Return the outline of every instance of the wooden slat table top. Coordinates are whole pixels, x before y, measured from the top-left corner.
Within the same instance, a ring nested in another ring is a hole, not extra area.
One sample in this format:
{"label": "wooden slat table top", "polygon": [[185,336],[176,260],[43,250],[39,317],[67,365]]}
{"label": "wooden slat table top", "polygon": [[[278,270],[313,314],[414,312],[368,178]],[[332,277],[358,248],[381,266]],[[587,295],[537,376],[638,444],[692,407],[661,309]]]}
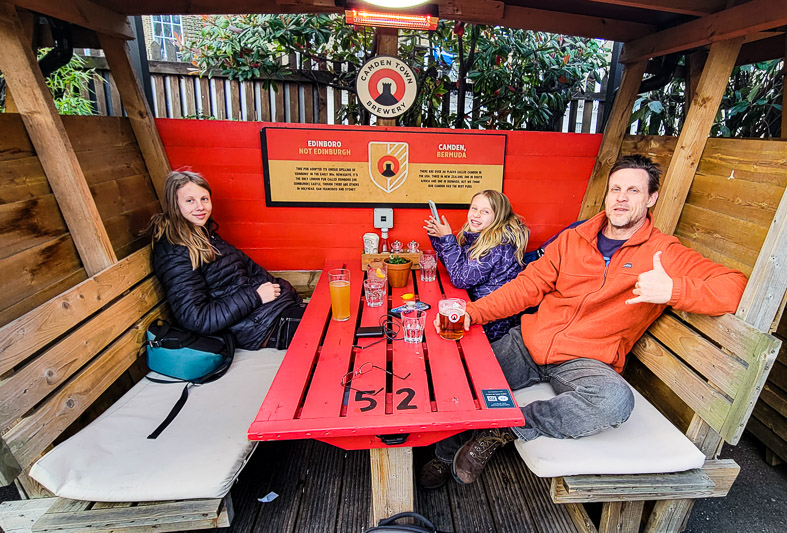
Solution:
{"label": "wooden slat table top", "polygon": [[[432,323],[437,314],[438,301],[445,296],[467,298],[466,292],[452,286],[442,265],[438,270],[438,282],[421,282],[415,269],[405,289],[389,289],[389,296],[381,308],[366,307],[361,288],[364,274],[359,259],[346,263],[351,270],[351,317],[345,322],[332,321],[328,275],[321,276],[301,323],[248,435],[250,440],[318,439],[348,449],[376,448],[397,445],[407,446],[426,445],[467,429],[520,426],[525,423],[519,407],[487,407],[482,392],[486,390],[504,390],[513,398],[481,326],[473,326],[460,341],[444,340],[436,333]],[[387,310],[402,304],[401,296],[407,292],[416,294],[418,299],[429,304],[424,343],[409,344],[399,340],[380,342],[366,349],[355,347],[369,345],[380,338],[355,339],[357,326],[375,326]],[[348,388],[341,384],[342,377],[351,370],[357,370],[364,364],[385,368],[393,374],[376,368],[353,378]],[[324,271],[343,266],[339,261],[327,261]],[[397,436],[402,440],[394,444],[388,438]]]}

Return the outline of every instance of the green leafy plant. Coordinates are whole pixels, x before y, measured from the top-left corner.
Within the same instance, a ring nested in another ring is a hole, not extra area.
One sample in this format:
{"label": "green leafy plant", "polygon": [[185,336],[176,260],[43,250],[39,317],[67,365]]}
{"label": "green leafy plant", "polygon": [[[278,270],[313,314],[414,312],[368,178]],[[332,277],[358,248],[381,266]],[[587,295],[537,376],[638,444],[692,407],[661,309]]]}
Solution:
{"label": "green leafy plant", "polygon": [[406,264],[412,261],[406,258],[396,255],[387,258],[386,262],[390,264]]}
{"label": "green leafy plant", "polygon": [[[79,55],[74,55],[68,63],[51,74],[45,81],[53,96],[56,108],[59,114],[68,115],[92,115],[96,113],[91,100],[83,96],[89,92],[89,84],[95,73],[95,69],[87,69],[85,61]],[[49,51],[48,47],[38,51],[38,59],[42,58]],[[4,104],[0,110],[5,112]]]}
{"label": "green leafy plant", "polygon": [[[782,107],[783,77],[781,73],[782,60],[774,60],[748,65],[736,66],[733,70],[713,126],[711,130],[711,136],[744,138],[775,137],[783,135],[780,128]],[[635,110],[631,117],[631,122],[640,121],[638,131],[643,134],[656,135],[677,135],[682,128],[687,110],[685,99],[685,81],[681,78],[675,78],[662,88],[639,96],[635,103]]]}
{"label": "green leafy plant", "polygon": [[[413,68],[418,78],[419,92],[413,109],[398,118],[398,124],[405,126],[555,130],[572,96],[580,91],[588,78],[599,81],[609,53],[595,40],[490,26],[474,25],[441,20],[435,31],[400,30],[398,55]],[[375,34],[372,29],[347,27],[341,15],[235,15],[231,16],[203,16],[204,27],[196,38],[180,42],[182,53],[193,65],[195,74],[211,76],[215,73],[242,80],[262,78],[264,87],[277,88],[278,82],[293,74],[319,84],[354,93],[354,79],[359,66],[374,54]],[[340,118],[351,123],[368,123],[369,115],[353,98],[339,112]],[[475,112],[466,111],[466,90],[473,89]],[[447,99],[454,90],[458,94],[455,109],[448,105]],[[294,68],[295,54],[300,55],[302,68]]]}

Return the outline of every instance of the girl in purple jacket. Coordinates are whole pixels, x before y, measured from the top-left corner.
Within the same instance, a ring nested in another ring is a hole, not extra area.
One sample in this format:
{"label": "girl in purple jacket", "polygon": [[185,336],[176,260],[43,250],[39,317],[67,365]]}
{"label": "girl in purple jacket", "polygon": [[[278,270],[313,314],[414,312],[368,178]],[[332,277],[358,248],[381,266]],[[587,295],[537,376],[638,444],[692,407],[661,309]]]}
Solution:
{"label": "girl in purple jacket", "polygon": [[[498,191],[486,190],[473,195],[466,222],[459,233],[454,237],[451,227],[443,215],[441,222],[430,216],[424,227],[439,258],[446,267],[453,285],[467,290],[472,302],[487,295],[517,276],[525,267],[525,250],[528,240],[529,230],[514,211],[507,197]],[[490,342],[497,340],[518,324],[518,317],[514,316],[485,324],[484,330]]]}

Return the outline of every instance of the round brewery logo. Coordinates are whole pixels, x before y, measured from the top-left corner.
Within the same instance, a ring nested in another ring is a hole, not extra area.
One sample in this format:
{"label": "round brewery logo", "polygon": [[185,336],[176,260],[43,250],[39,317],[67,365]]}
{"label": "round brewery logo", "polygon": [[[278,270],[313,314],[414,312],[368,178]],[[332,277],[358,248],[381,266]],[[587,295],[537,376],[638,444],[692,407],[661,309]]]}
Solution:
{"label": "round brewery logo", "polygon": [[376,56],[361,66],[356,82],[356,88],[359,101],[367,110],[381,118],[391,118],[399,116],[405,112],[413,105],[417,92],[416,78],[412,70],[407,64],[392,56]]}

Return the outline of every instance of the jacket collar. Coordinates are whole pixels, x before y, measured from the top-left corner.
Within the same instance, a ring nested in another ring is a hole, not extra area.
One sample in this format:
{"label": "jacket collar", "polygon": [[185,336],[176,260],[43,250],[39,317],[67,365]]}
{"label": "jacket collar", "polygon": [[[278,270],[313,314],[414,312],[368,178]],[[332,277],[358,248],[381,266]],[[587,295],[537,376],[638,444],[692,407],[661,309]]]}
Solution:
{"label": "jacket collar", "polygon": [[471,245],[477,240],[480,235],[480,233],[475,233],[467,231],[464,231],[463,234],[465,242],[467,245]]}
{"label": "jacket collar", "polygon": [[[576,228],[578,234],[592,244],[596,245],[598,233],[607,225],[608,220],[605,212],[601,212]],[[625,242],[623,246],[629,246],[638,245],[648,240],[655,230],[651,213],[648,212],[646,220],[642,227],[639,228],[636,233]]]}

